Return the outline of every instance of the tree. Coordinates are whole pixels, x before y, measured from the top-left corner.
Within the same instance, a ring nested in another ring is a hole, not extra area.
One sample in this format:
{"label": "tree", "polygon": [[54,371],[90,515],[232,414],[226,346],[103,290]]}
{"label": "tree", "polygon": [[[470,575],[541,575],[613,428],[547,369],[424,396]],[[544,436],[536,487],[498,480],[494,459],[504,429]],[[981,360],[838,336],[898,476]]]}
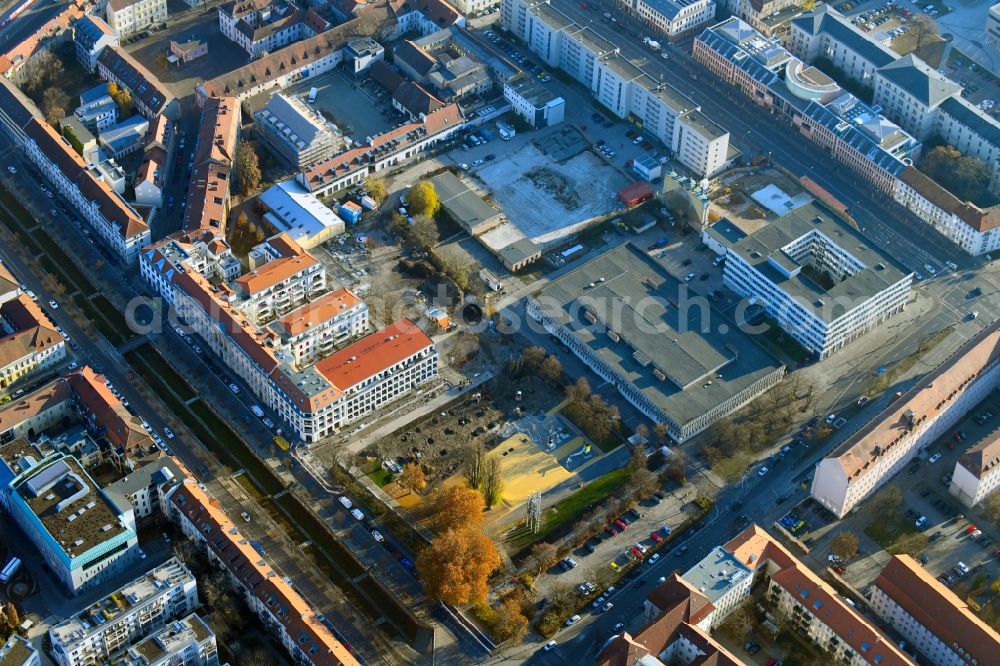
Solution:
{"label": "tree", "polygon": [[726,619],[725,624],[735,637],[741,639],[753,631],[757,624],[757,622],[749,603],[745,603],[734,609]]}
{"label": "tree", "polygon": [[236,152],[235,167],[239,192],[245,197],[260,189],[261,175],[255,141],[243,141],[238,146]]}
{"label": "tree", "polygon": [[1000,526],[1000,492],[994,492],[985,499],[982,504],[982,512],[985,517],[996,525]]}
{"label": "tree", "polygon": [[527,570],[534,571],[539,575],[556,564],[559,560],[559,550],[555,545],[545,542],[539,542],[532,546],[527,562],[531,567],[525,566]]}
{"label": "tree", "polygon": [[546,352],[541,346],[528,346],[522,350],[521,355],[513,365],[514,374],[519,376],[535,374],[540,368],[546,357]]}
{"label": "tree", "polygon": [[869,508],[876,519],[887,520],[893,518],[902,504],[903,499],[901,492],[897,486],[886,486],[871,499]]}
{"label": "tree", "polygon": [[63,135],[77,153],[79,155],[83,155],[83,146],[81,141],[71,127],[67,125],[62,130]]}
{"label": "tree", "polygon": [[437,492],[434,503],[434,512],[431,521],[433,527],[439,534],[450,530],[477,527],[482,523],[485,504],[482,494],[475,489],[459,485],[453,485]]}
{"label": "tree", "polygon": [[929,151],[921,160],[920,169],[926,174],[958,198],[976,203],[987,204],[990,197],[988,186],[990,175],[989,167],[981,160],[972,156],[964,155],[953,146],[938,146]]}
{"label": "tree", "polygon": [[934,18],[926,14],[916,13],[910,20],[909,26],[914,36],[914,50],[918,50],[925,44],[938,38],[939,32],[937,24]]}
{"label": "tree", "polygon": [[10,629],[15,630],[20,623],[19,614],[13,602],[9,600],[5,608],[5,614],[8,625]]}
{"label": "tree", "polygon": [[403,487],[418,493],[424,490],[427,485],[426,478],[422,466],[414,462],[405,464],[398,481],[399,485]]}
{"label": "tree", "polygon": [[679,485],[683,485],[686,481],[686,468],[687,464],[685,455],[680,451],[675,449],[667,462],[666,468],[663,473],[666,478],[673,481]]}
{"label": "tree", "polygon": [[592,390],[586,378],[580,377],[575,384],[568,386],[566,390],[567,396],[571,402],[578,402],[582,403],[588,400],[592,394]]}
{"label": "tree", "polygon": [[133,108],[133,97],[128,89],[115,86],[114,92],[111,91],[110,86],[115,84],[109,84],[109,94],[115,102],[119,109],[120,116],[126,117],[132,114]]}
{"label": "tree", "polygon": [[482,443],[477,441],[472,444],[465,449],[463,465],[464,474],[471,487],[477,489],[482,486],[484,472],[485,452]]}
{"label": "tree", "polygon": [[522,611],[521,604],[515,599],[511,598],[504,601],[498,610],[496,623],[492,626],[495,639],[500,642],[509,641],[516,643],[520,642],[528,633],[529,621]]}
{"label": "tree", "polygon": [[501,473],[499,456],[490,456],[485,459],[483,478],[480,488],[485,503],[486,509],[491,509],[501,498],[504,485]]}
{"label": "tree", "polygon": [[384,179],[374,176],[369,176],[365,181],[365,189],[370,197],[380,204],[384,201],[387,195],[387,185]]}
{"label": "tree", "polygon": [[634,471],[631,477],[629,485],[634,491],[637,499],[643,499],[649,497],[655,493],[660,489],[659,477],[655,473],[645,468]]}
{"label": "tree", "polygon": [[412,187],[406,194],[408,208],[410,213],[414,215],[424,215],[432,218],[436,215],[440,208],[440,201],[434,185],[428,180],[421,180]]}
{"label": "tree", "polygon": [[668,434],[668,427],[665,423],[656,422],[653,427],[652,432],[656,442],[662,445],[666,442]]}
{"label": "tree", "polygon": [[538,369],[538,376],[544,381],[554,385],[562,376],[563,369],[559,360],[554,355],[549,355],[544,360]]}
{"label": "tree", "polygon": [[57,83],[63,74],[64,68],[62,61],[49,51],[44,51],[26,61],[23,88],[26,94],[34,98],[41,91],[47,87]]}
{"label": "tree", "polygon": [[59,120],[66,116],[66,109],[69,102],[68,95],[61,88],[51,87],[45,90],[42,98],[41,109],[47,121],[51,125],[57,125]]}
{"label": "tree", "polygon": [[842,531],[835,536],[832,540],[830,546],[831,553],[839,559],[844,561],[852,559],[857,555],[859,544],[859,539],[851,532]]}
{"label": "tree", "polygon": [[408,226],[408,231],[414,242],[423,248],[428,249],[437,245],[440,239],[436,223],[431,217],[421,214],[413,217],[413,224]]}
{"label": "tree", "polygon": [[494,543],[476,529],[450,530],[438,537],[418,555],[416,565],[428,595],[436,600],[455,605],[483,602],[488,594],[488,577],[501,565],[501,558]]}

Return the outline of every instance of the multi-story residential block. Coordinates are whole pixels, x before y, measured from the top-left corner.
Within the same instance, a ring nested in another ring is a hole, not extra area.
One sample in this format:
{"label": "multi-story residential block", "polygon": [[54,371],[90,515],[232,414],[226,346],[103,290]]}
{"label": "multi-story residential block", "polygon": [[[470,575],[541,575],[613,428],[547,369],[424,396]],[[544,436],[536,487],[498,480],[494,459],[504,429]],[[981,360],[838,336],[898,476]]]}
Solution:
{"label": "multi-story residential block", "polygon": [[160,499],[164,488],[173,484],[187,475],[170,456],[162,456],[129,472],[127,476],[106,486],[104,491],[120,506],[131,505],[136,520],[161,515]]}
{"label": "multi-story residential block", "polygon": [[1000,431],[994,430],[966,451],[958,460],[953,472],[949,492],[969,508],[978,504],[1000,488]]}
{"label": "multi-story residential block", "polygon": [[724,284],[738,294],[755,300],[782,329],[818,358],[824,358],[873,329],[881,322],[904,309],[909,297],[913,276],[910,271],[901,269],[892,258],[843,221],[813,203],[792,211],[751,233],[746,233],[730,220],[723,220],[704,230],[705,242],[725,257]]}
{"label": "multi-story residential block", "polygon": [[243,0],[229,2],[218,7],[220,32],[243,48],[251,58],[256,58],[326,31],[331,25],[311,9],[301,10],[292,4],[281,1],[263,2],[256,0]]}
{"label": "multi-story residential block", "polygon": [[393,49],[393,63],[408,78],[430,89],[435,96],[447,102],[453,101],[472,95],[487,95],[494,86],[493,78],[484,63],[477,59],[482,53],[474,53],[458,30],[443,29],[414,41],[406,40]]}
{"label": "multi-story residential block", "polygon": [[532,76],[521,72],[507,80],[504,84],[504,99],[510,103],[513,111],[533,128],[540,129],[544,127],[553,126],[562,122],[565,114],[565,99],[551,92]]}
{"label": "multi-story residential block", "polygon": [[455,0],[452,4],[462,14],[468,17],[474,15],[498,4],[496,0]]}
{"label": "multi-story residential block", "polygon": [[291,353],[294,364],[300,366],[309,365],[328,355],[351,340],[367,333],[369,322],[367,305],[349,290],[341,289],[328,293],[286,314],[269,325],[280,337],[283,344]]}
{"label": "multi-story residential block", "polygon": [[326,287],[326,273],[322,264],[282,233],[253,248],[248,257],[251,270],[232,282],[233,293],[229,301],[256,325],[262,326],[282,315],[314,299],[324,292]]}
{"label": "multi-story residential block", "polygon": [[179,109],[177,100],[146,67],[121,48],[113,46],[107,46],[97,59],[97,70],[101,78],[128,90],[136,109],[148,119],[152,120],[161,113],[173,120],[178,119]]}
{"label": "multi-story residential block", "polygon": [[11,635],[3,645],[0,645],[0,663],[4,666],[41,666],[41,660],[37,650],[34,647],[27,639],[16,633]]}
{"label": "multi-story residential block", "polygon": [[53,49],[72,41],[72,25],[86,14],[88,7],[86,3],[68,3],[47,21],[43,23],[33,31],[24,31],[25,36],[20,43],[6,45],[4,54],[0,56],[0,76],[11,81],[16,85],[23,86],[32,69],[30,65],[34,62],[36,57],[44,53],[51,53]]}
{"label": "multi-story residential block", "polygon": [[21,378],[61,363],[65,358],[66,354],[64,341],[47,315],[25,294],[21,294],[15,298],[4,302],[0,306],[0,324],[4,335],[0,342],[0,389],[6,389]]}
{"label": "multi-story residential block", "polygon": [[730,0],[728,9],[734,15],[745,21],[756,30],[768,36],[783,36],[789,34],[791,27],[791,21],[803,13],[803,0]]}
{"label": "multi-story residential block", "polygon": [[150,230],[145,221],[106,183],[96,177],[68,142],[41,118],[37,108],[8,81],[0,78],[0,126],[41,172],[46,181],[78,211],[83,219],[104,243],[125,263],[133,262],[139,249],[150,242]]}
{"label": "multi-story residential block", "polygon": [[91,664],[105,663],[145,637],[175,621],[188,617],[199,605],[198,591],[195,577],[181,561],[174,557],[130,582],[76,614],[50,627],[49,636],[52,647],[50,653],[59,666],[87,666]]}
{"label": "multi-story residential block", "polygon": [[[661,141],[679,161],[699,178],[713,177],[735,157],[730,148],[728,132],[698,113],[699,107],[677,89],[658,80],[619,54],[617,46],[600,37],[590,29],[579,25],[543,0],[505,0],[502,5],[502,24],[510,30],[550,67],[561,69],[589,89],[596,101],[620,118],[633,116],[642,121],[644,132]],[[691,118],[685,122],[680,121],[690,113]]]}
{"label": "multi-story residential block", "polygon": [[240,128],[240,102],[234,97],[208,98],[203,104],[193,161],[189,166],[192,170],[187,202],[181,227],[191,236],[202,234],[207,242],[215,238],[225,238],[227,218],[230,208],[231,177]]}
{"label": "multi-story residential block", "polygon": [[[712,610],[706,615],[703,627],[707,630],[713,630],[723,623],[730,613],[744,603],[749,595],[754,578],[754,568],[737,559],[724,547],[716,546],[700,561],[683,574],[683,580],[703,594],[711,604]],[[647,619],[653,619],[663,611],[653,598],[646,601],[645,614]]]}
{"label": "multi-story residential block", "polygon": [[[569,347],[591,370],[610,383],[633,405],[655,422],[667,424],[670,437],[681,443],[765,392],[782,378],[785,369],[745,334],[736,331],[723,336],[705,322],[714,313],[701,307],[690,309],[686,287],[630,243],[606,252],[556,280],[527,301],[527,314]],[[688,323],[699,317],[703,324],[693,325]]]}
{"label": "multi-story residential block", "polygon": [[119,108],[107,91],[107,83],[89,89],[80,95],[80,106],[73,112],[79,121],[92,133],[97,134],[112,126],[118,122]]}
{"label": "multi-story residential block", "polygon": [[866,87],[873,87],[876,70],[895,61],[899,56],[890,48],[871,38],[831,5],[823,4],[793,20],[789,37],[786,41],[789,50],[804,62],[813,63],[818,57],[830,61],[843,75],[856,80]]}
{"label": "multi-story residential block", "polygon": [[163,509],[168,518],[177,523],[186,535],[203,548],[211,562],[226,572],[232,585],[269,630],[275,634],[296,663],[318,666],[360,666],[358,662],[346,647],[340,643],[317,613],[298,593],[289,579],[278,574],[272,569],[266,556],[255,550],[251,542],[225,514],[218,503],[192,480],[186,480],[167,491],[164,496]]}
{"label": "multi-story residential block", "polygon": [[937,666],[984,666],[992,662],[1000,652],[1000,634],[976,615],[967,604],[911,557],[905,554],[893,556],[875,580],[869,600],[871,609],[904,637],[909,646]]}
{"label": "multi-story residential block", "polygon": [[140,115],[136,115],[115,125],[110,126],[100,133],[100,143],[105,155],[110,158],[118,160],[127,155],[138,151],[143,147],[144,139],[149,128],[149,121]]}
{"label": "multi-story residential block", "polygon": [[995,49],[1000,49],[1000,2],[990,7],[987,17],[986,30],[986,37],[987,43]]}
{"label": "multi-story residential block", "polygon": [[98,57],[107,46],[119,46],[119,39],[109,25],[98,16],[91,14],[87,14],[74,24],[73,29],[75,50],[78,61],[90,72],[95,71]]}
{"label": "multi-story residential block", "polygon": [[670,40],[676,40],[715,20],[716,4],[713,0],[618,0],[624,7],[655,31]]}
{"label": "multi-story residential block", "polygon": [[61,585],[72,595],[102,584],[116,576],[127,566],[139,559],[138,543],[131,512],[124,512],[106,497],[75,457],[57,453],[36,461],[20,460],[20,472],[11,479],[8,467],[0,467],[0,490],[4,497],[3,502],[15,523],[23,530]]}
{"label": "multi-story residential block", "polygon": [[118,38],[125,38],[160,24],[165,23],[168,17],[168,9],[166,0],[109,0],[106,7],[106,13],[108,24]]}
{"label": "multi-story residential block", "polygon": [[186,617],[173,621],[131,646],[114,660],[115,666],[219,666],[218,650],[215,635],[206,623],[196,614],[192,613]]}
{"label": "multi-story residential block", "polygon": [[255,115],[257,133],[267,147],[281,159],[299,171],[324,160],[343,150],[346,144],[341,132],[315,109],[307,105],[298,97],[276,93]]}
{"label": "multi-story residential block", "polygon": [[839,517],[847,514],[913,459],[921,448],[935,441],[1000,384],[1000,322],[994,322],[968,341],[938,367],[925,375],[900,397],[863,425],[817,465],[811,489],[811,496]]}

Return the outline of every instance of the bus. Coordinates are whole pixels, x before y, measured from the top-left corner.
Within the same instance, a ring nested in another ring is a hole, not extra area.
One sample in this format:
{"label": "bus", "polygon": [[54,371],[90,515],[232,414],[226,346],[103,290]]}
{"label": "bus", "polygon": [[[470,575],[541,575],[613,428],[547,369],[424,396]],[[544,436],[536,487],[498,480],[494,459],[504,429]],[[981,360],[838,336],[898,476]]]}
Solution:
{"label": "bus", "polygon": [[279,435],[274,437],[274,443],[280,450],[284,451],[288,451],[290,448],[289,442],[286,439]]}
{"label": "bus", "polygon": [[11,559],[0,572],[0,583],[7,583],[18,571],[21,565],[21,560],[16,557],[12,557]]}

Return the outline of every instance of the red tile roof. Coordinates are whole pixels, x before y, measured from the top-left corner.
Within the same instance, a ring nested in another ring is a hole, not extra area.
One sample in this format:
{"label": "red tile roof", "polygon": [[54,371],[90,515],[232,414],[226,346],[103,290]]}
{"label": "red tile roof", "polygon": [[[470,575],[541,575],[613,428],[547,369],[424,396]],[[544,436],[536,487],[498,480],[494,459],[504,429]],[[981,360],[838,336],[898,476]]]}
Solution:
{"label": "red tile roof", "polygon": [[433,345],[431,338],[412,322],[407,319],[403,319],[352,344],[320,361],[315,369],[341,391],[346,391],[362,381],[377,374],[415,354]]}
{"label": "red tile roof", "polygon": [[269,562],[252,547],[248,538],[228,518],[217,501],[206,494],[193,479],[187,479],[171,494],[170,501],[194,526],[198,533],[206,539],[208,546],[218,558],[252,595],[256,596],[277,620],[281,628],[314,666],[359,666],[359,662],[318,618],[316,613],[291,585],[270,566]]}
{"label": "red tile roof", "polygon": [[209,98],[204,104],[199,129],[199,134],[187,204],[182,227],[189,233],[203,233],[210,238],[225,235],[231,184],[231,175],[240,125],[240,103],[235,97]]}
{"label": "red tile roof", "polygon": [[0,58],[0,75],[12,78],[11,71],[19,69],[25,65],[32,57],[46,48],[50,40],[71,27],[72,23],[83,16],[85,12],[78,4],[72,3],[63,10],[5,53],[3,58]]}
{"label": "red tile roof", "polygon": [[0,306],[0,316],[14,330],[12,334],[0,337],[0,367],[4,367],[30,355],[39,353],[63,343],[63,339],[55,329],[53,324],[46,314],[24,293]]}
{"label": "red tile roof", "polygon": [[278,324],[289,336],[295,336],[322,323],[332,319],[342,312],[357,306],[361,301],[354,293],[346,289],[340,289],[325,294],[319,298],[290,312],[278,319]]}
{"label": "red tile roof", "polygon": [[964,202],[913,166],[909,166],[900,175],[900,179],[926,199],[944,211],[955,215],[973,229],[979,232],[987,232],[1000,226],[1000,206],[994,206],[983,210],[969,202]]}
{"label": "red tile roof", "polygon": [[105,378],[95,373],[88,365],[80,370],[67,375],[67,382],[80,401],[89,411],[98,427],[104,428],[107,440],[116,448],[129,452],[150,446],[152,442],[139,417],[132,415],[105,384]]}
{"label": "red tile roof", "polygon": [[918,622],[949,647],[957,643],[965,652],[962,656],[968,664],[974,660],[985,666],[1000,658],[1000,634],[971,611],[966,603],[928,572],[909,555],[893,556],[875,580],[875,586],[883,591]]}

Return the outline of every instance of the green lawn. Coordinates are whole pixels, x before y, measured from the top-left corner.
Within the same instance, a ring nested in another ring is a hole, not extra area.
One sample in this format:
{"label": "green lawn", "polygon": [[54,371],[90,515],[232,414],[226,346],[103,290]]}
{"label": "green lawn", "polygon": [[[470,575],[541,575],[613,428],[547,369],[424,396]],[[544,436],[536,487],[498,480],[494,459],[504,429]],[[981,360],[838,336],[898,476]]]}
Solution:
{"label": "green lawn", "polygon": [[888,520],[875,519],[865,528],[865,532],[884,549],[891,555],[904,554],[914,554],[925,548],[929,541],[927,535],[919,530],[912,520],[898,515]]}
{"label": "green lawn", "polygon": [[[162,380],[182,403],[196,396],[195,392],[191,388],[158,353],[153,352],[152,348],[145,345],[126,355],[130,363],[136,366],[136,360],[140,364],[146,366],[158,380]],[[138,353],[148,349],[150,353]]]}
{"label": "green lawn", "polygon": [[385,469],[381,465],[377,468],[365,473],[378,487],[383,487],[392,481],[396,477],[393,473]]}

